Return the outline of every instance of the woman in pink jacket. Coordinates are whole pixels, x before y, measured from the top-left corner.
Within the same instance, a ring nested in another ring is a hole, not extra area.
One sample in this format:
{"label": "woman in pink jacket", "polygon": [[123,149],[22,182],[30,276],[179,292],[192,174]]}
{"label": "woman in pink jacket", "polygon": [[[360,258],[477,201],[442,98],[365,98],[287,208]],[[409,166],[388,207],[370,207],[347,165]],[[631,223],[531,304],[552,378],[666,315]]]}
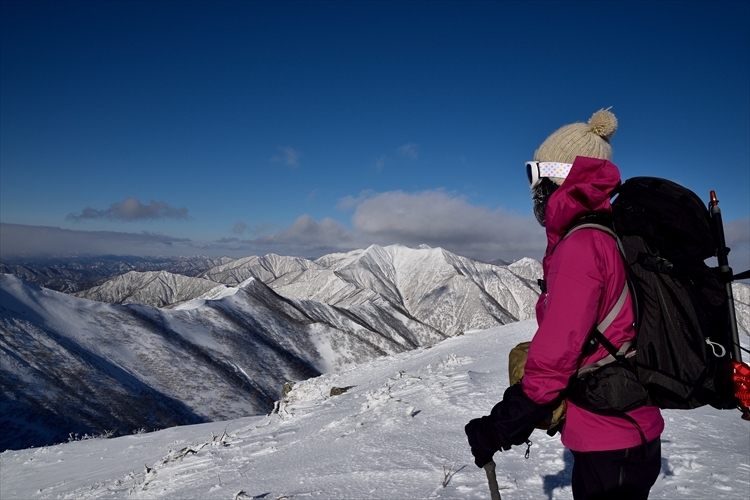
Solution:
{"label": "woman in pink jacket", "polygon": [[[626,271],[615,241],[611,236],[597,229],[580,229],[566,236],[570,227],[588,213],[611,213],[610,196],[620,182],[620,173],[611,160],[612,152],[609,139],[617,129],[617,120],[609,110],[600,110],[592,116],[588,124],[576,123],[562,127],[544,141],[527,167],[536,218],[546,229],[548,243],[543,265],[546,290],[541,294],[536,308],[539,327],[532,341],[521,385],[522,389],[511,387],[490,416],[473,421],[465,428],[478,466],[496,451],[518,443],[503,434],[512,408],[537,406],[540,410],[554,404],[579,368],[608,356],[606,349],[600,344],[595,352],[581,356],[591,332],[612,310],[626,286]],[[605,416],[581,409],[568,400],[566,418],[561,432],[563,444],[572,451],[574,458],[572,484],[574,499],[646,499],[660,471],[660,437],[664,424],[658,407],[643,406],[622,415]],[[628,295],[625,304],[603,333],[617,348],[634,337],[634,311]]]}

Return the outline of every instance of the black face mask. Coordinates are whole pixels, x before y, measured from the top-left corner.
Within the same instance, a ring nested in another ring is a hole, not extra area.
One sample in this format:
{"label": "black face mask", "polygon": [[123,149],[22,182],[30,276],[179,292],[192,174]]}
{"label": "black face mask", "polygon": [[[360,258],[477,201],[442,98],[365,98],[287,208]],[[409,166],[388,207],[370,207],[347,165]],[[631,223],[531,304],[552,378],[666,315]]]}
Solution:
{"label": "black face mask", "polygon": [[532,190],[533,210],[535,216],[537,220],[542,227],[545,227],[545,211],[551,195],[560,187],[548,178],[543,178],[537,186]]}

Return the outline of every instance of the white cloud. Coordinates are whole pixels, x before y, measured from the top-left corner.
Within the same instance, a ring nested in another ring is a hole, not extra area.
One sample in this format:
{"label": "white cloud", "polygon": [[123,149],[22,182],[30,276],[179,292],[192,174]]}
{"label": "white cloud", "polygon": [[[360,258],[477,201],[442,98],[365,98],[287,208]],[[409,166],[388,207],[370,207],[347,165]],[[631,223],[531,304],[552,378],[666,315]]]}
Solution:
{"label": "white cloud", "polygon": [[375,165],[376,171],[380,173],[390,161],[388,157],[384,155],[382,156],[376,160]]}
{"label": "white cloud", "polygon": [[248,227],[244,222],[240,221],[238,221],[234,226],[231,231],[236,234],[243,234],[244,232]]}
{"label": "white cloud", "polygon": [[135,198],[129,197],[122,202],[113,203],[109,208],[101,210],[87,207],[79,214],[70,214],[65,218],[74,222],[80,222],[85,220],[106,218],[107,219],[125,221],[127,222],[139,220],[160,219],[170,218],[175,219],[186,219],[189,211],[185,208],[173,208],[163,201],[159,201],[151,200],[149,204],[145,205]]}
{"label": "white cloud", "polygon": [[295,167],[299,166],[301,154],[291,147],[287,146],[278,148],[281,155],[275,155],[270,158],[271,163],[282,163],[286,165],[291,167]]}
{"label": "white cloud", "polygon": [[292,225],[274,234],[262,237],[261,240],[272,242],[297,243],[302,242],[314,244],[332,240],[337,240],[346,239],[347,235],[345,229],[337,222],[329,218],[325,218],[318,222],[308,215],[302,215],[296,219]]}
{"label": "white cloud", "polygon": [[417,193],[395,191],[380,194],[368,198],[359,204],[352,218],[355,229],[366,239],[383,244],[398,243],[413,247],[422,244],[442,247],[453,252],[483,260],[505,259],[510,260],[528,256],[540,259],[546,245],[545,233],[532,216],[523,216],[502,208],[495,210],[484,207],[471,205],[463,198],[451,195],[443,191],[429,191]]}
{"label": "white cloud", "polygon": [[[331,218],[316,220],[308,215],[299,216],[290,226],[279,229],[269,223],[251,228],[240,220],[232,229],[235,236],[212,241],[196,241],[146,233],[140,234],[67,230],[2,224],[2,254],[4,258],[11,251],[16,254],[49,253],[52,248],[58,253],[77,252],[93,254],[103,253],[143,255],[190,255],[194,254],[243,256],[273,253],[314,258],[331,252],[342,252],[377,244],[381,245],[400,244],[411,247],[426,244],[433,247],[441,247],[457,254],[485,261],[500,259],[508,261],[526,256],[541,259],[546,243],[544,231],[536,222],[532,215],[524,216],[501,208],[497,209],[472,205],[464,198],[444,191],[437,190],[414,193],[399,191],[380,193],[368,191],[341,199],[336,208],[353,211],[351,228]],[[252,238],[241,238],[249,232]]]}
{"label": "white cloud", "polygon": [[307,215],[299,216],[291,226],[255,239],[241,240],[239,245],[250,254],[274,253],[314,257],[333,252],[341,252],[376,244],[382,245],[399,244],[414,247],[424,244],[434,247],[441,247],[458,254],[486,261],[501,259],[508,261],[528,256],[541,260],[546,244],[545,234],[531,214],[524,216],[501,208],[495,210],[469,204],[464,198],[441,191],[410,193],[399,191],[380,193],[365,190],[356,197],[350,196],[341,199],[336,207],[343,210],[355,209],[352,219],[353,230],[328,217],[318,221]]}
{"label": "white cloud", "polygon": [[0,223],[0,258],[5,259],[20,257],[57,256],[73,254],[103,255],[107,254],[126,255],[188,255],[196,252],[190,250],[192,243],[189,239],[171,237],[164,235],[146,232],[138,233],[131,233],[107,231],[83,231],[63,229],[56,227],[34,226]]}
{"label": "white cloud", "polygon": [[347,211],[357,206],[363,202],[367,199],[375,195],[375,192],[371,190],[363,190],[357,197],[349,196],[340,199],[335,208],[342,211]]}
{"label": "white cloud", "polygon": [[252,233],[255,237],[275,230],[278,226],[272,223],[264,223],[259,225],[252,228]]}
{"label": "white cloud", "polygon": [[410,142],[398,147],[397,151],[400,155],[412,159],[417,159],[419,155],[419,146],[414,143]]}
{"label": "white cloud", "polygon": [[[235,254],[240,251],[247,255],[260,255],[270,253],[315,258],[328,253],[347,251],[359,248],[362,242],[358,240],[355,234],[348,230],[340,223],[330,218],[325,218],[320,221],[316,221],[308,215],[301,215],[291,225],[278,231],[260,236],[254,239],[223,238],[212,243],[212,247],[217,250],[232,250]],[[267,230],[271,226],[264,225]]]}
{"label": "white cloud", "polygon": [[724,223],[726,245],[731,249],[729,256],[729,262],[734,271],[738,273],[750,269],[750,217],[744,217],[746,218]]}
{"label": "white cloud", "polygon": [[352,217],[353,230],[328,217],[318,221],[307,215],[299,216],[291,226],[253,239],[216,241],[216,245],[229,249],[242,248],[248,255],[270,253],[315,257],[334,252],[342,252],[377,244],[381,245],[400,244],[411,247],[427,244],[432,247],[441,247],[458,254],[485,261],[500,259],[509,261],[525,257],[542,258],[546,244],[545,234],[532,215],[524,216],[501,208],[495,210],[469,204],[464,198],[441,191],[410,193],[399,191],[380,193],[365,190],[358,195],[342,198],[336,207],[341,210],[356,209]]}
{"label": "white cloud", "polygon": [[305,199],[306,199],[307,202],[311,202],[315,200],[321,191],[319,188],[315,188],[309,192]]}

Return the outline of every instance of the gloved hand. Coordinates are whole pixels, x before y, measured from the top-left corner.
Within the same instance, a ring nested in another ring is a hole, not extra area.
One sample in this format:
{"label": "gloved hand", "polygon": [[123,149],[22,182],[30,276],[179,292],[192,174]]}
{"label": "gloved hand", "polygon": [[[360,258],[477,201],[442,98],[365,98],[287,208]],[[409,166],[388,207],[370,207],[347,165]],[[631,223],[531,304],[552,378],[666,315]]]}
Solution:
{"label": "gloved hand", "polygon": [[483,416],[483,417],[471,420],[465,427],[465,430],[474,460],[477,467],[481,468],[492,460],[494,453],[500,449],[500,446],[495,439],[495,434],[489,427],[489,416]]}
{"label": "gloved hand", "polygon": [[507,388],[502,400],[494,406],[490,415],[471,420],[464,428],[477,466],[481,468],[492,459],[493,454],[497,451],[510,449],[512,445],[524,444],[538,423],[551,416],[552,409],[549,404],[541,405],[536,403],[524,393],[520,383]]}

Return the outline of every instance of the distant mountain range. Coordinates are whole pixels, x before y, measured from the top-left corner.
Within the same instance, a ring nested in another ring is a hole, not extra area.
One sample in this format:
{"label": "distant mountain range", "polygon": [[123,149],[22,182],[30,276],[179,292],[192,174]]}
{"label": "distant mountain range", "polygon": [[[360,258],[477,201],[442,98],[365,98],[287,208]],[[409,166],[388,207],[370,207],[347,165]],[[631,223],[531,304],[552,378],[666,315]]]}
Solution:
{"label": "distant mountain range", "polygon": [[142,428],[151,429],[269,412],[285,384],[383,356],[430,345],[467,330],[486,328],[532,317],[538,293],[535,280],[541,273],[540,264],[528,258],[505,267],[476,262],[439,249],[373,246],[365,250],[326,256],[315,261],[272,255],[227,261],[190,277],[167,272],[128,272],[74,297],[30,284],[13,275],[3,274],[0,289],[0,379],[1,385],[0,422],[7,431],[0,436],[0,449],[29,447],[65,440],[69,434],[126,434]]}
{"label": "distant mountain range", "polygon": [[25,260],[16,260],[0,263],[0,274],[13,274],[31,283],[60,292],[73,293],[99,285],[112,278],[131,271],[163,271],[190,276],[196,276],[210,268],[232,261],[229,257],[214,258],[205,256],[177,257],[142,257],[110,255],[108,256],[78,256],[63,258],[56,258]]}
{"label": "distant mountain range", "polygon": [[257,278],[283,297],[300,301],[313,301],[348,310],[371,303],[383,303],[449,336],[468,329],[482,329],[532,317],[538,292],[535,279],[541,275],[541,265],[536,261],[527,258],[510,265],[500,266],[479,262],[439,249],[425,248],[413,249],[396,245],[387,247],[372,246],[365,250],[356,250],[348,253],[327,255],[315,261],[271,254],[234,260],[207,270],[194,278],[165,272],[129,272],[90,289],[74,294],[82,298],[118,304],[139,304],[171,308],[192,299],[218,296],[251,278]]}

